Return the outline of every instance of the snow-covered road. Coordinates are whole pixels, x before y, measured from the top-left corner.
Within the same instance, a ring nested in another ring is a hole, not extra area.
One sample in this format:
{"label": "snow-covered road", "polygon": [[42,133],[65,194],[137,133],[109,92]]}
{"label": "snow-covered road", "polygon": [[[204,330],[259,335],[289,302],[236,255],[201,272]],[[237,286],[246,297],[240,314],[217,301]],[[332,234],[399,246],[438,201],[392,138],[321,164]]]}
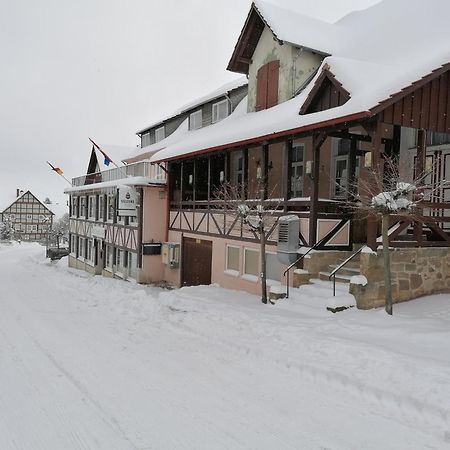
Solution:
{"label": "snow-covered road", "polygon": [[0,450],[143,449],[345,449],[450,449],[450,296],[443,295],[395,306],[393,318],[380,311],[348,311],[333,316],[324,308],[330,287],[322,282],[294,291],[292,297],[272,307],[262,305],[257,297],[212,286],[169,291],[96,277],[68,269],[65,261],[54,265],[45,260],[43,247],[23,244],[10,247],[0,245]]}

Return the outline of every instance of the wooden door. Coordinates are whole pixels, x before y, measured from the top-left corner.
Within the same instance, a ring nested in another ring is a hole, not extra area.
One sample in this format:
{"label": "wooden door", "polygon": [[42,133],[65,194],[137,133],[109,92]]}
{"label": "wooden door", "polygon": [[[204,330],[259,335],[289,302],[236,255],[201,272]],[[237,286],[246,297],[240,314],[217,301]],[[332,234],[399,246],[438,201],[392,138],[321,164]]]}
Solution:
{"label": "wooden door", "polygon": [[211,284],[212,247],[212,243],[213,242],[199,239],[187,238],[183,238],[182,265],[182,285],[187,286],[207,285]]}

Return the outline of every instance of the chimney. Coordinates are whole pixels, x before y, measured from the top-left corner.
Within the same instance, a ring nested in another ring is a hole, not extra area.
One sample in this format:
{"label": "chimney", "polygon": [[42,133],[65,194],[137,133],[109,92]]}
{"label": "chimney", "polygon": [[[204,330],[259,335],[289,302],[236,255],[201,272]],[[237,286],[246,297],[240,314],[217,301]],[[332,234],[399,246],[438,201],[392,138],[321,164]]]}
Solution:
{"label": "chimney", "polygon": [[20,189],[16,189],[16,198],[19,197],[20,193]]}

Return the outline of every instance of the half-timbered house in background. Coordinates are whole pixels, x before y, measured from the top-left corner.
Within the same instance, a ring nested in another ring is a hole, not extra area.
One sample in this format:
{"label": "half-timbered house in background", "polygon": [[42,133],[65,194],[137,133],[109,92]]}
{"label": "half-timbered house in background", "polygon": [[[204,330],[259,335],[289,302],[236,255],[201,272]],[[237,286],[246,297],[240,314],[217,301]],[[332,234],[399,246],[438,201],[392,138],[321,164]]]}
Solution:
{"label": "half-timbered house in background", "polygon": [[[352,201],[358,194],[357,181],[367,178],[371,169],[382,173],[386,157],[394,157],[406,182],[418,174],[427,173],[427,182],[436,185],[450,175],[450,84],[450,32],[446,22],[450,12],[450,5],[439,0],[385,0],[366,10],[352,13],[333,24],[305,17],[296,3],[288,0],[254,0],[228,65],[228,69],[246,76],[245,83],[241,80],[181,109],[172,116],[140,131],[141,148],[126,160],[127,165],[151,163],[168,173],[167,219],[164,228],[160,278],[176,286],[214,283],[258,293],[261,258],[266,257],[268,278],[274,283],[285,283],[286,261],[277,257],[279,218],[288,215],[299,217],[298,245],[315,249],[303,262],[307,277],[318,276],[365,244],[376,250],[379,224],[362,220],[342,207],[342,202]],[[450,289],[449,189],[445,187],[428,198],[423,211],[428,216],[420,222],[400,215],[392,216],[391,245],[398,248],[393,254],[394,300],[399,301],[436,291]],[[225,182],[241,190],[242,197],[251,203],[262,193],[264,202],[272,211],[267,228],[267,254],[260,255],[258,242],[241,220],[228,214],[216,193]],[[341,276],[342,280],[361,271],[369,283],[351,286],[359,307],[371,307],[382,303],[384,289],[379,257],[363,252]],[[91,189],[82,182],[78,190]],[[146,223],[142,221],[142,233],[146,233]]]}
{"label": "half-timbered house in background", "polygon": [[12,227],[14,232],[14,238],[26,241],[30,241],[45,242],[52,227],[54,214],[48,206],[43,203],[33,194],[28,190],[24,192],[17,189],[16,199],[0,213],[0,221],[8,221]]}

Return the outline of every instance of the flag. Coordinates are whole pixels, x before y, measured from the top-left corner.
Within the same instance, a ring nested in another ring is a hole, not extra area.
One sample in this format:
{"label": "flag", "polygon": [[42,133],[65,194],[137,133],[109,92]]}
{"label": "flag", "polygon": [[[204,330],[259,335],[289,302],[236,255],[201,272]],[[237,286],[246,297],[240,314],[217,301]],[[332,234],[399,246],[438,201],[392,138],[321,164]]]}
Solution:
{"label": "flag", "polygon": [[53,171],[55,171],[58,175],[62,176],[63,175],[63,171],[60,168],[56,167],[55,167],[47,161],[47,162]]}
{"label": "flag", "polygon": [[98,147],[96,148],[100,151],[104,158],[104,163],[106,166],[110,166],[108,165],[113,162],[111,158],[101,149]]}
{"label": "flag", "polygon": [[116,165],[110,157],[90,138],[89,139],[95,148],[100,151],[104,158],[104,164],[108,167],[110,163],[113,163],[115,165]]}

